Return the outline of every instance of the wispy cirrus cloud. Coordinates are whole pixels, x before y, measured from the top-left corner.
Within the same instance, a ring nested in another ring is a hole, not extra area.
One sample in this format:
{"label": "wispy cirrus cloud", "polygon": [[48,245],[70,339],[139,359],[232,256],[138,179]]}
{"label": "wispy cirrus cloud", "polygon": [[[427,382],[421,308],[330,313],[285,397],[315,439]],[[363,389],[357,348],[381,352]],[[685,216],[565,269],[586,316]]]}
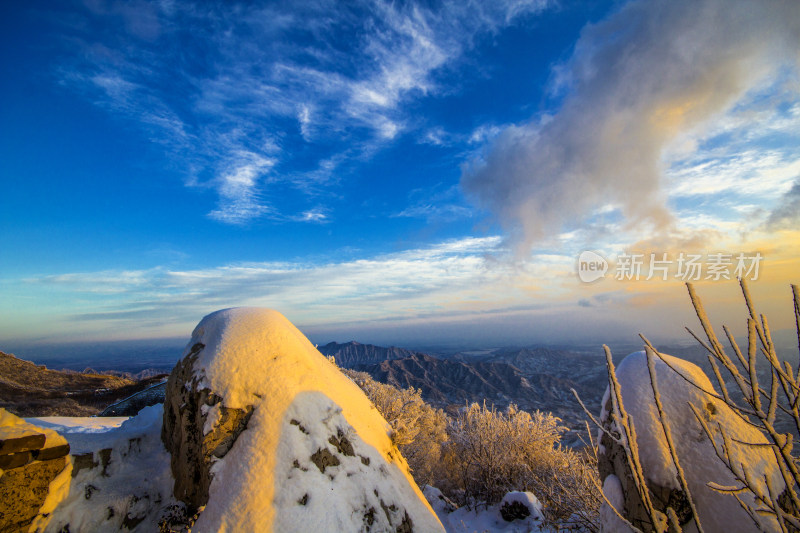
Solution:
{"label": "wispy cirrus cloud", "polygon": [[[62,28],[77,54],[65,58],[59,69],[62,81],[113,113],[120,114],[140,124],[150,137],[188,168],[187,185],[216,189],[219,204],[208,215],[222,222],[240,224],[262,216],[299,220],[317,195],[336,183],[330,177],[343,166],[357,162],[404,133],[411,122],[403,103],[442,92],[438,73],[459,59],[478,35],[512,24],[523,16],[542,11],[549,2],[508,0],[487,6],[449,1],[434,6],[415,2],[401,3],[373,0],[344,5],[326,0],[295,5],[175,3],[139,0],[134,4],[95,0],[87,3],[80,20]],[[269,189],[278,186],[295,196],[290,208],[269,203]]]}
{"label": "wispy cirrus cloud", "polygon": [[[306,324],[322,324],[345,321],[377,321],[395,318],[410,318],[437,313],[457,313],[471,309],[479,301],[481,308],[526,305],[524,294],[511,282],[521,277],[551,279],[565,274],[571,266],[571,258],[561,258],[563,272],[559,273],[552,259],[548,265],[515,266],[492,258],[506,253],[499,237],[481,237],[448,241],[432,246],[365,258],[321,263],[289,262],[269,262],[234,264],[198,269],[153,268],[141,270],[115,270],[32,277],[14,282],[23,284],[32,299],[38,295],[54,300],[63,297],[74,300],[78,294],[80,302],[59,320],[81,321],[84,331],[120,327],[141,332],[147,329],[141,322],[145,317],[156,325],[188,327],[206,313],[222,307],[250,305],[276,308]],[[488,290],[492,298],[485,299]]]}
{"label": "wispy cirrus cloud", "polygon": [[429,188],[412,190],[409,194],[410,204],[400,211],[391,216],[396,217],[419,218],[431,221],[448,221],[469,218],[473,215],[473,210],[465,204],[459,188],[455,186],[443,188],[441,184]]}

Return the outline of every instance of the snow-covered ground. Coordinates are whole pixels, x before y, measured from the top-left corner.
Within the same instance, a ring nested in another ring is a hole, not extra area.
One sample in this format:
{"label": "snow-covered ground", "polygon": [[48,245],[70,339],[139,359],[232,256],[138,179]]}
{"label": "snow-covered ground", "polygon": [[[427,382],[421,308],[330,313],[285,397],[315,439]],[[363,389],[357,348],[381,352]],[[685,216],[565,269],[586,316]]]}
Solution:
{"label": "snow-covered ground", "polygon": [[69,441],[72,456],[94,452],[89,464],[82,467],[76,460],[72,468],[78,471],[71,481],[68,495],[55,510],[45,531],[91,531],[95,532],[127,530],[138,531],[158,531],[158,522],[168,507],[176,503],[172,497],[172,477],[170,472],[169,457],[160,440],[162,405],[144,408],[137,416],[132,418],[58,417],[30,418],[28,422],[57,431]]}
{"label": "snow-covered ground", "polygon": [[[71,531],[117,531],[126,527],[134,531],[157,531],[159,519],[170,512],[170,506],[181,506],[170,497],[173,482],[169,467],[169,457],[160,442],[162,405],[145,408],[137,417],[43,417],[25,419],[34,425],[58,431],[70,444],[75,455],[103,449],[111,449],[108,466],[104,468],[100,456],[96,455],[97,467],[80,470],[72,481],[69,493],[56,510],[46,531],[58,531],[68,523]],[[531,515],[525,519],[506,522],[500,514],[500,504],[473,511],[464,508],[452,510],[440,499],[441,491],[426,486],[425,495],[448,533],[535,533],[541,531],[541,505],[531,493],[511,493],[504,501],[519,501],[531,509]],[[299,493],[308,494],[308,503],[315,501],[322,511],[330,493],[341,489],[333,479],[323,483],[309,483],[309,473],[320,472],[312,465],[302,465],[308,470],[295,469],[294,474],[287,477],[278,489],[276,497],[280,500],[293,500]],[[360,469],[367,471],[360,458],[356,457],[347,467],[349,476],[358,475]],[[320,511],[316,531],[330,531],[325,513]],[[288,514],[282,524],[276,524],[275,531],[291,531],[292,516]],[[307,403],[327,412],[330,401],[320,399]],[[287,442],[281,453],[293,453],[303,443]],[[341,415],[333,410],[328,419],[334,428],[340,422]],[[302,416],[294,411],[291,416]]]}
{"label": "snow-covered ground", "polygon": [[130,417],[70,417],[61,416],[57,417],[30,417],[25,420],[39,427],[53,430],[66,437],[73,455],[111,447],[114,441],[121,437],[124,432],[116,431]]}
{"label": "snow-covered ground", "polygon": [[[465,507],[458,508],[435,487],[425,486],[424,493],[448,533],[537,533],[548,530],[542,528],[543,517],[542,506],[536,496],[529,492],[512,492],[507,494],[499,504],[470,510]],[[522,514],[529,513],[528,516],[508,521],[503,518],[501,511],[504,505],[510,505],[515,504],[526,509]]]}

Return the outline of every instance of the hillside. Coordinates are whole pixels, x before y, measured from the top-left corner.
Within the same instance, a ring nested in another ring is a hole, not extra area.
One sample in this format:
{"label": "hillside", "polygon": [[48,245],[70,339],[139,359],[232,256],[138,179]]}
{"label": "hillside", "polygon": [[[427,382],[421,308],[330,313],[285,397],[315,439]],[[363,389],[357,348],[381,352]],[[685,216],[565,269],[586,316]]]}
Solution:
{"label": "hillside", "polygon": [[117,376],[92,373],[77,373],[52,370],[18,358],[13,355],[0,352],[0,406],[19,416],[90,416],[98,413],[106,406],[160,381],[164,377],[154,377],[139,381]]}

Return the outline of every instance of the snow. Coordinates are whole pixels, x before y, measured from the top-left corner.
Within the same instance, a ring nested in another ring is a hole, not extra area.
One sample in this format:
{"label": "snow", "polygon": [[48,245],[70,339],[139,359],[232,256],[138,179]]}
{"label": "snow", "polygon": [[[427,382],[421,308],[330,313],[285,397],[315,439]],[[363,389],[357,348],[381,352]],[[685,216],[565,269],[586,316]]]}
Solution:
{"label": "snow", "polygon": [[423,490],[423,494],[433,509],[440,518],[444,515],[452,512],[458,508],[458,506],[443,494],[438,488],[428,485],[426,485]]}
{"label": "snow", "polygon": [[[59,426],[76,455],[109,448],[109,461],[105,466],[99,453],[93,454],[97,467],[80,469],[71,481],[68,495],[56,508],[45,531],[58,532],[68,525],[70,531],[109,531],[128,530],[145,532],[158,530],[158,520],[167,506],[177,504],[172,497],[173,480],[170,469],[170,458],[160,439],[163,405],[157,405],[145,408],[132,418],[47,417],[51,427]],[[122,527],[125,521],[130,527]]]}
{"label": "snow", "polygon": [[[734,497],[711,490],[705,483],[712,482],[725,486],[737,485],[733,476],[717,457],[711,443],[689,407],[690,403],[697,408],[714,432],[715,441],[721,445],[723,439],[717,427],[721,426],[732,439],[731,456],[735,464],[744,464],[767,492],[762,479],[769,477],[779,493],[784,490],[785,485],[775,464],[772,448],[749,446],[741,443],[765,444],[768,440],[762,433],[742,420],[725,404],[688,383],[687,380],[708,391],[716,391],[703,371],[694,364],[668,355],[663,355],[671,366],[679,371],[680,375],[655,356],[656,378],[663,406],[675,443],[679,460],[686,475],[689,488],[697,507],[701,523],[705,531],[751,531],[754,525]],[[637,434],[640,458],[646,478],[662,487],[679,488],[677,476],[659,420],[648,373],[646,352],[642,351],[627,356],[617,368],[617,376],[622,391],[623,403],[634,423]],[[778,525],[768,517],[761,517],[764,529],[773,531]],[[744,492],[739,496],[752,505],[752,496]]]}
{"label": "snow", "polygon": [[[425,493],[448,533],[537,533],[549,530],[541,524],[543,520],[542,506],[534,494],[527,492],[509,492],[499,504],[470,510],[465,506],[448,513],[448,506],[442,505],[439,497],[441,493],[437,488],[427,487]],[[518,502],[527,506],[531,513],[528,517],[507,522],[499,512],[504,503]]]}
{"label": "snow", "polygon": [[110,432],[123,424],[130,417],[32,417],[25,420],[40,427],[55,431],[64,436],[69,436],[66,440],[70,445],[70,453],[75,455],[109,447],[118,438],[119,432],[107,435],[110,440],[104,441],[101,435]]}
{"label": "snow", "polygon": [[531,514],[532,519],[539,521],[544,519],[542,512],[542,505],[536,497],[530,492],[513,491],[506,494],[499,504],[501,508],[507,504],[519,503],[527,507]]}
{"label": "snow", "polygon": [[[618,477],[613,474],[609,474],[603,481],[602,491],[607,500],[621,513],[624,508],[624,497],[622,485]],[[604,500],[600,510],[601,520],[604,526],[605,531],[625,532],[632,531],[630,527],[611,509]]]}
{"label": "snow", "polygon": [[220,421],[222,416],[220,406],[221,405],[217,404],[212,406],[205,405],[201,406],[201,412],[207,417],[204,423],[203,434],[206,435],[213,430],[213,429]]}
{"label": "snow", "polygon": [[120,426],[123,422],[127,421],[130,417],[78,417],[52,416],[50,417],[35,417],[25,418],[25,420],[38,426],[48,428],[56,431],[60,433],[100,433],[109,431]]}
{"label": "snow", "polygon": [[56,432],[49,428],[37,425],[15,415],[9,412],[4,409],[0,409],[0,439],[4,440],[16,438],[35,433],[44,434],[46,439],[43,449],[67,444],[66,440]]}
{"label": "snow", "polygon": [[[372,506],[382,515],[381,500],[398,502],[415,518],[414,529],[421,531],[443,531],[441,526],[408,472],[407,466],[388,436],[390,428],[359,388],[326,359],[285,317],[276,311],[254,308],[236,308],[219,311],[204,318],[193,332],[186,355],[197,342],[205,345],[193,367],[202,377],[199,388],[207,387],[223,399],[222,403],[229,408],[255,407],[248,426],[225,457],[214,464],[208,504],[196,523],[193,531],[256,531],[265,529],[323,531],[360,530],[363,523],[354,524],[354,508],[367,509]],[[308,457],[319,449],[330,449],[329,436],[339,431],[347,437],[356,452],[354,456],[341,456],[341,465],[328,467],[323,473]],[[369,460],[369,469],[359,456]],[[306,504],[298,503],[305,496]],[[295,459],[300,468],[292,466]]]}

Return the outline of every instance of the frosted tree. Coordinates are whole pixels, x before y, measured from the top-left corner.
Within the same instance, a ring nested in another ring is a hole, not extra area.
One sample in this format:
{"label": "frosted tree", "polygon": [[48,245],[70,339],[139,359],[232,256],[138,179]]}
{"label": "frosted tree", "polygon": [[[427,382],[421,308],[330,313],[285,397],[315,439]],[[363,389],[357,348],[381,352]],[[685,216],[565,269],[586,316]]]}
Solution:
{"label": "frosted tree", "polygon": [[422,487],[427,484],[434,484],[437,471],[440,467],[440,461],[442,446],[448,438],[446,431],[447,417],[441,409],[436,409],[422,400],[420,389],[401,389],[375,381],[366,373],[349,370],[343,370],[364,392],[392,428],[391,438],[407,461],[417,484]]}
{"label": "frosted tree", "polygon": [[462,504],[473,506],[488,505],[499,502],[507,492],[516,490],[533,492],[544,504],[545,518],[552,523],[575,523],[590,531],[597,531],[597,517],[600,501],[595,489],[596,475],[592,457],[559,447],[560,434],[567,429],[561,425],[561,420],[550,413],[522,411],[512,404],[504,412],[474,403],[461,410],[448,427],[450,439],[445,448],[445,460],[449,476],[444,480],[443,491]]}

